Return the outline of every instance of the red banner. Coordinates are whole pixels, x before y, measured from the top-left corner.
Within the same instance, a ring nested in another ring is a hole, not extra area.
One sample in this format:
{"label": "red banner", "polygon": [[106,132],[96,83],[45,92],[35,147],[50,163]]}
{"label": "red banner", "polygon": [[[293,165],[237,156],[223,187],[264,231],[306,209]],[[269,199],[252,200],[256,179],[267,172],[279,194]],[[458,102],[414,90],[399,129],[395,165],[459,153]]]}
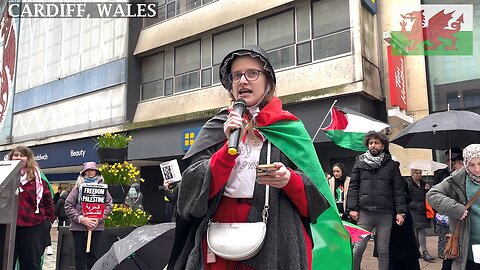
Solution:
{"label": "red banner", "polygon": [[387,46],[388,58],[388,65],[390,88],[390,98],[391,106],[396,107],[397,105],[400,109],[407,110],[406,84],[406,77],[405,60],[403,55],[392,55],[392,50],[391,46]]}
{"label": "red banner", "polygon": [[105,208],[107,188],[107,185],[103,184],[83,184],[81,187],[82,191],[81,196],[82,208],[83,216],[91,218],[95,218],[98,219],[103,218]]}

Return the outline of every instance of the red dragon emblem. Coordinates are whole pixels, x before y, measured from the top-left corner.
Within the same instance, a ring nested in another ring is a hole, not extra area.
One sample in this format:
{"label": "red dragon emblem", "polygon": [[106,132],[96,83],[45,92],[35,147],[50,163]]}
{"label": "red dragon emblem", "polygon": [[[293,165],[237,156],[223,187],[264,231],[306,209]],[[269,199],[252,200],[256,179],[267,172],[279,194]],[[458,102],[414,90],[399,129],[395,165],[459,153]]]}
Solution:
{"label": "red dragon emblem", "polygon": [[[449,22],[453,17],[452,15],[455,11],[446,14],[444,9],[437,13],[428,20],[428,26],[425,26],[424,10],[411,12],[400,16],[404,19],[400,23],[402,28],[401,33],[406,36],[409,42],[406,47],[406,51],[416,50],[419,43],[424,43],[425,50],[436,50],[440,45],[444,44],[444,50],[456,50],[456,43],[458,38],[453,35],[460,31],[462,22],[464,24],[463,14],[458,17],[456,21],[452,22],[449,26]],[[413,24],[410,32],[406,31],[407,20],[409,19]],[[448,46],[438,38],[448,39],[451,40],[451,46]],[[426,42],[429,41],[434,45],[428,46],[423,42]]]}

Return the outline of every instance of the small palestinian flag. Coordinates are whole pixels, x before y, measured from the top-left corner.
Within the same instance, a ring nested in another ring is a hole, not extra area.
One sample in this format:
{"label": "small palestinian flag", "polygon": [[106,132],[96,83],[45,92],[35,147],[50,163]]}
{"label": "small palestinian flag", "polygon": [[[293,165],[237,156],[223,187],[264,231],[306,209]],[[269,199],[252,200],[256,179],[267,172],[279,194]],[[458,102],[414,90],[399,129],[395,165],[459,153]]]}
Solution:
{"label": "small palestinian flag", "polygon": [[356,151],[362,152],[367,150],[367,147],[363,143],[364,135],[368,132],[373,130],[376,131],[380,131],[390,126],[389,125],[380,121],[357,112],[346,109],[340,109],[334,106],[331,111],[331,123],[326,127],[322,129],[331,140],[337,145],[344,148]]}

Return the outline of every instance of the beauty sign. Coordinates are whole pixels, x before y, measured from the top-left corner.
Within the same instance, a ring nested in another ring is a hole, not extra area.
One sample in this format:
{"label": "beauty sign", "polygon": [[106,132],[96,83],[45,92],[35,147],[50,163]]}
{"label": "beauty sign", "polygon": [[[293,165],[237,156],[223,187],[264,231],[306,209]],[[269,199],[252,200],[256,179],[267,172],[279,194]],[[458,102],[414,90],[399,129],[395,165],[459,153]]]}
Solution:
{"label": "beauty sign", "polygon": [[80,187],[82,188],[81,196],[82,208],[83,216],[91,218],[96,218],[98,219],[103,218],[105,208],[107,189],[108,185],[104,184],[84,184]]}

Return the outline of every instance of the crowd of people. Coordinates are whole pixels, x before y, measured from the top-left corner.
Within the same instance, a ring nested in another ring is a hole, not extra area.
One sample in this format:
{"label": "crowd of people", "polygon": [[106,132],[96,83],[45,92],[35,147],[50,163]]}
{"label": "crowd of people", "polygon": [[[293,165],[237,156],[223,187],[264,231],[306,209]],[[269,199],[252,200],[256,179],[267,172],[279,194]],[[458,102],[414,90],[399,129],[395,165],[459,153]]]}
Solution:
{"label": "crowd of people", "polygon": [[[166,217],[168,221],[177,221],[176,237],[168,269],[312,269],[313,239],[310,227],[330,206],[324,192],[330,192],[336,204],[334,208],[342,219],[373,233],[352,244],[353,269],[359,270],[370,238],[374,238],[374,254],[378,259],[378,270],[420,269],[419,258],[430,262],[436,259],[428,250],[426,240],[430,227],[438,236],[438,259],[443,260],[442,270],[480,270],[480,264],[474,262],[472,245],[480,245],[480,204],[474,202],[480,193],[480,144],[472,144],[463,149],[454,148],[448,152],[448,169],[436,171],[432,185],[424,181],[421,168],[412,168],[409,177],[402,177],[399,162],[390,154],[388,137],[382,132],[371,131],[364,136],[364,144],[368,150],[358,155],[350,172],[343,163],[335,163],[326,177],[328,189],[320,191],[318,180],[300,169],[299,162],[309,165],[314,156],[297,156],[303,146],[289,145],[290,138],[306,131],[296,116],[283,109],[281,100],[276,96],[276,77],[266,51],[257,46],[249,46],[229,52],[220,64],[220,81],[230,96],[231,104],[208,121],[184,157],[186,168],[183,173],[181,183],[167,183],[163,185]],[[34,160],[32,151],[27,146],[16,146],[8,155],[9,159],[22,161],[18,190],[19,200],[14,256],[19,262],[18,269],[41,269],[41,257],[51,244],[50,231],[53,221],[58,220],[58,226],[68,226],[73,236],[76,269],[90,269],[99,257],[98,251],[99,237],[104,228],[104,222],[112,210],[112,198],[107,191],[105,209],[102,219],[83,216],[81,199],[84,184],[103,184],[103,177],[95,162],[85,162],[72,191],[63,190],[60,186],[54,196],[49,183]],[[265,222],[266,229],[260,246],[253,257],[237,260],[211,249],[208,234],[212,222],[234,224]],[[444,256],[447,234],[460,227],[460,255],[452,259]],[[138,184],[133,184],[124,203],[136,210],[143,209],[143,195]],[[243,98],[246,107],[245,114],[233,108],[234,102]],[[258,170],[258,164],[272,164],[265,171]],[[90,252],[85,252],[89,233],[91,235]],[[435,210],[434,215],[426,215],[430,206]],[[237,137],[238,143],[231,142]]]}

